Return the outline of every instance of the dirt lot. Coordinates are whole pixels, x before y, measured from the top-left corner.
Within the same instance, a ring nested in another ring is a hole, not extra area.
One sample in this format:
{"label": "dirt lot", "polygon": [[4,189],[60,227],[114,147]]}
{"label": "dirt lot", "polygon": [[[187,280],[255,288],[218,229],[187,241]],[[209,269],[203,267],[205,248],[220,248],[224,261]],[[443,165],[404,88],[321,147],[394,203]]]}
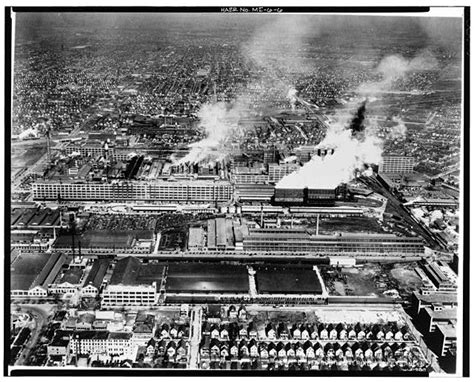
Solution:
{"label": "dirt lot", "polygon": [[366,264],[362,267],[355,267],[338,269],[321,267],[322,274],[327,288],[330,295],[341,296],[349,296],[353,295],[364,296],[375,296],[384,297],[384,291],[396,289],[398,290],[402,298],[407,298],[413,291],[418,290],[421,286],[421,280],[414,270],[416,263],[389,264]]}

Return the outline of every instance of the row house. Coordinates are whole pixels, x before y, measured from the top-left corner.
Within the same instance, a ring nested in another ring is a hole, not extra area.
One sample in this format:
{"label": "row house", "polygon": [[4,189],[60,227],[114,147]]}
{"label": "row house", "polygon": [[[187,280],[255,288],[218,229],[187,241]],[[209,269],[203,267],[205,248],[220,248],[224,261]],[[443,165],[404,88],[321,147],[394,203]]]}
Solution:
{"label": "row house", "polygon": [[178,340],[170,340],[162,339],[157,341],[153,338],[148,341],[146,345],[146,355],[152,358],[167,355],[169,359],[171,359],[177,362],[185,362],[187,359],[189,345],[184,339]]}
{"label": "row house", "polygon": [[173,323],[171,324],[163,323],[157,332],[159,338],[171,338],[173,339],[187,337],[189,333],[185,325],[177,325]]}
{"label": "row house", "polygon": [[244,306],[242,305],[238,308],[234,305],[230,305],[230,306],[227,313],[228,313],[228,317],[232,319],[236,319],[236,318],[243,321],[247,319],[247,312]]}
{"label": "row house", "polygon": [[380,341],[389,340],[402,341],[410,339],[410,333],[407,326],[398,327],[396,324],[390,325],[389,324],[381,325],[376,324],[372,325],[362,325],[358,323],[355,325],[348,325],[340,323],[336,325],[330,324],[321,324],[317,325],[309,324],[293,324],[291,327],[284,323],[268,323],[265,328],[265,334],[267,339],[272,340],[278,339],[287,340],[291,339],[296,340],[356,340],[375,340]]}
{"label": "row house", "polygon": [[320,359],[345,361],[359,360],[364,361],[380,361],[395,358],[406,357],[411,349],[406,343],[381,343],[357,342],[353,344],[345,343],[342,345],[337,342],[320,343],[318,342],[314,344],[310,341],[293,343],[280,341],[278,342],[259,342],[253,339],[249,341],[243,340],[236,342],[222,342],[217,339],[208,339],[201,344],[201,349],[200,353],[202,358],[213,357],[225,358],[229,357],[241,360],[248,360],[258,358],[261,360],[276,359],[294,359],[302,362],[306,362],[310,360]]}

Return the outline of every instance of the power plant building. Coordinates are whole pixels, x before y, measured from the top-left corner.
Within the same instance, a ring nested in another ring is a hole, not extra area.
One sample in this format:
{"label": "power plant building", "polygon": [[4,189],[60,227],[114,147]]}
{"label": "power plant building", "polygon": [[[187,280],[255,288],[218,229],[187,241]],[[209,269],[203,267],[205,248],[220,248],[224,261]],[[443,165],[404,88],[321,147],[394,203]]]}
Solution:
{"label": "power plant building", "polygon": [[325,189],[321,188],[317,189],[310,189],[306,188],[302,189],[280,188],[276,187],[275,190],[274,202],[277,204],[294,205],[333,205],[336,198],[336,189],[332,188]]}

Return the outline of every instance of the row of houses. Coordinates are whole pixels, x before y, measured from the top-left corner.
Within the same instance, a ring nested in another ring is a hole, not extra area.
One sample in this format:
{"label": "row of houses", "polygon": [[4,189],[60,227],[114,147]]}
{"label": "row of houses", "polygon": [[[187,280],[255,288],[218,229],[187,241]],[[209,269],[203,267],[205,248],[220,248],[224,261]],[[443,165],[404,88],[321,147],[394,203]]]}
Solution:
{"label": "row of houses", "polygon": [[249,360],[261,359],[272,360],[293,358],[303,362],[308,362],[312,360],[329,360],[333,359],[351,361],[357,360],[362,361],[390,361],[402,359],[413,360],[423,360],[423,356],[417,347],[409,343],[386,342],[382,343],[372,342],[346,342],[342,344],[335,342],[322,343],[309,341],[292,343],[288,342],[260,342],[253,339],[249,341],[243,340],[235,342],[229,341],[221,341],[207,337],[201,343],[200,352],[201,362],[207,362],[214,359]]}
{"label": "row of houses", "polygon": [[165,339],[157,340],[153,338],[146,344],[146,356],[153,359],[158,357],[162,357],[166,356],[170,360],[174,362],[186,363],[188,359],[189,351],[189,342],[184,339]]}
{"label": "row of houses", "polygon": [[203,335],[209,335],[211,339],[229,340],[249,338],[275,340],[275,339],[290,340],[352,340],[403,341],[408,341],[414,339],[410,333],[408,326],[404,325],[400,326],[395,323],[365,325],[358,323],[354,325],[349,325],[341,323],[335,324],[325,324],[297,323],[290,325],[282,322],[276,323],[268,323],[264,326],[264,330],[258,330],[257,325],[252,321],[247,324],[239,324],[235,323],[224,324],[220,324],[205,322],[203,326]]}

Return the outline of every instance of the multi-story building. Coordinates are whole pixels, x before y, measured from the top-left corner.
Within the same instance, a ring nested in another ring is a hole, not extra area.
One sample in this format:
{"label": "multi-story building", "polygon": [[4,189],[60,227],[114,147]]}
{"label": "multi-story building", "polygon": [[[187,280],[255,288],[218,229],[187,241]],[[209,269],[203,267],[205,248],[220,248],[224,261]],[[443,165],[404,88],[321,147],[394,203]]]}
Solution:
{"label": "multi-story building", "polygon": [[436,325],[455,325],[457,321],[457,308],[448,309],[444,309],[442,305],[438,304],[434,304],[430,307],[426,307],[422,308],[418,317],[421,327],[424,333],[431,333],[435,331]]}
{"label": "multi-story building", "polygon": [[281,179],[299,169],[300,165],[297,163],[283,163],[281,164],[269,164],[268,169],[269,177],[269,181],[274,183],[278,183]]}
{"label": "multi-story building", "polygon": [[415,158],[406,156],[396,155],[382,155],[382,161],[379,166],[379,172],[389,174],[406,174],[413,173],[413,169],[415,164]]}
{"label": "multi-story building", "polygon": [[163,276],[163,271],[166,265],[158,264],[144,264],[134,257],[128,257],[118,261],[114,268],[112,276],[102,295],[102,306],[150,306],[156,303],[158,294]]}
{"label": "multi-story building", "polygon": [[355,234],[325,235],[312,235],[303,230],[289,229],[251,229],[248,234],[243,240],[244,251],[249,252],[275,252],[282,253],[286,252],[318,255],[323,256],[340,256],[373,257],[406,256],[424,257],[425,253],[424,245],[422,239],[413,237],[399,237],[394,235],[384,234]]}
{"label": "multi-story building", "polygon": [[44,181],[33,183],[32,186],[33,196],[34,200],[77,200],[92,201],[96,200],[105,201],[169,201],[192,202],[200,201],[213,202],[224,202],[230,200],[233,192],[231,184],[226,181],[184,181],[176,182],[170,181],[142,182],[133,181],[108,183],[104,182],[62,182]]}
{"label": "multi-story building", "polygon": [[233,175],[233,180],[234,178],[235,183],[248,184],[257,184],[268,183],[269,179],[269,175],[265,174],[257,174],[243,173],[241,174],[237,174]]}
{"label": "multi-story building", "polygon": [[456,327],[451,324],[436,324],[434,330],[431,337],[432,347],[435,354],[440,357],[445,357],[450,349],[456,349],[457,341],[457,334]]}
{"label": "multi-story building", "polygon": [[131,353],[132,349],[132,333],[128,332],[116,332],[112,333],[105,330],[82,330],[72,332],[70,336],[70,349],[72,354],[76,355],[80,354],[95,355],[119,356]]}

